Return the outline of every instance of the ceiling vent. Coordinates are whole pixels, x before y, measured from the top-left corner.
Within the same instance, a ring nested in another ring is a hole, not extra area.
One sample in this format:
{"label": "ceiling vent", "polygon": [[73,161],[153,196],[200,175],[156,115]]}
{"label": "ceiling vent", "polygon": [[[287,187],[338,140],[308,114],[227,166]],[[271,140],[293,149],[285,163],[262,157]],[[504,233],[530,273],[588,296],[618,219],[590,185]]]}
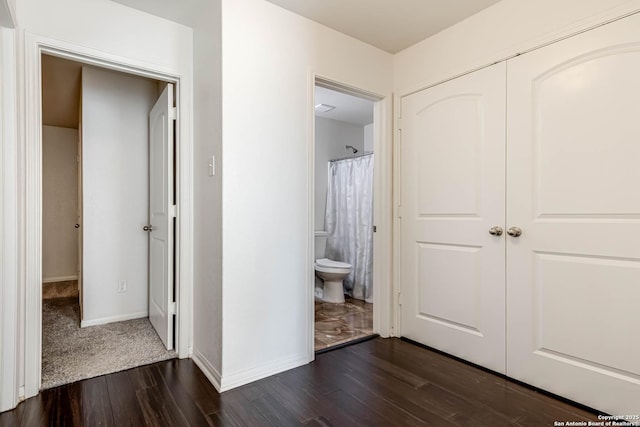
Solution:
{"label": "ceiling vent", "polygon": [[321,113],[326,113],[330,111],[335,109],[337,107],[330,105],[320,103],[322,104],[319,104],[315,105],[315,111]]}

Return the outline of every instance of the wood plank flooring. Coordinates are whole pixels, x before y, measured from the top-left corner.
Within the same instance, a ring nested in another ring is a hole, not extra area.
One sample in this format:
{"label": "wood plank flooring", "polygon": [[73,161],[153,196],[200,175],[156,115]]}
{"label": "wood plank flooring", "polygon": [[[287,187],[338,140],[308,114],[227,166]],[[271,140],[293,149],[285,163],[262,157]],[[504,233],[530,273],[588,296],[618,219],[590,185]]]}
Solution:
{"label": "wood plank flooring", "polygon": [[315,362],[224,393],[218,394],[192,360],[172,360],[78,382],[44,391],[38,396],[22,403],[14,410],[0,414],[0,426],[283,426],[423,426],[553,426],[554,421],[581,421],[596,420],[596,415],[450,358],[397,339],[376,339],[319,355]]}

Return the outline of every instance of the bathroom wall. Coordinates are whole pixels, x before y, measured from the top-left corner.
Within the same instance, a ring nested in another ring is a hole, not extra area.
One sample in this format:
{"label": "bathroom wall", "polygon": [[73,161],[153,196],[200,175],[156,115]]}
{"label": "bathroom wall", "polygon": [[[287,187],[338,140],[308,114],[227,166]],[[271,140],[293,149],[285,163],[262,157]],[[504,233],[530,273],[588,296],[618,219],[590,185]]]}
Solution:
{"label": "bathroom wall", "polygon": [[43,254],[42,263],[42,274],[44,283],[77,279],[78,269],[78,231],[73,226],[77,222],[78,206],[78,165],[77,161],[79,133],[77,129],[49,126],[43,126],[42,143],[43,194],[42,247]]}
{"label": "bathroom wall", "polygon": [[345,148],[345,145],[351,145],[355,147],[360,151],[356,154],[362,154],[364,151],[364,141],[365,137],[364,127],[349,123],[320,117],[316,116],[315,125],[315,230],[320,231],[325,230],[325,217],[327,186],[328,160],[345,157],[353,155],[352,151]]}
{"label": "bathroom wall", "polygon": [[371,124],[365,125],[364,128],[364,151],[368,153],[370,152],[374,152],[374,127],[372,122]]}

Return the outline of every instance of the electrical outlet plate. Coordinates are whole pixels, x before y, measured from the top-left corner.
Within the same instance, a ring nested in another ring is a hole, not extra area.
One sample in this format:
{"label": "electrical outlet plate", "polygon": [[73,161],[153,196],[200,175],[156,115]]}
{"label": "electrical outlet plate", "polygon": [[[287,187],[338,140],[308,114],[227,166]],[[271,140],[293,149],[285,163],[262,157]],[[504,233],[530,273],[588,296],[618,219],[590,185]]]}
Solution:
{"label": "electrical outlet plate", "polygon": [[119,280],[117,289],[118,293],[123,293],[127,291],[127,285],[126,280]]}

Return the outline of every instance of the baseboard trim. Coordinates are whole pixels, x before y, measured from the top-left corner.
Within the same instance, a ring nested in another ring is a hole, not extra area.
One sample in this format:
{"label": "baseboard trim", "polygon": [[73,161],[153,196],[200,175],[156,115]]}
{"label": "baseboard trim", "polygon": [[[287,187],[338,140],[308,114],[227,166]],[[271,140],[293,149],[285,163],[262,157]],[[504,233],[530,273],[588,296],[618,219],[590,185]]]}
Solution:
{"label": "baseboard trim", "polygon": [[217,369],[199,352],[195,351],[192,355],[192,359],[194,362],[200,369],[218,392],[221,392],[221,376]]}
{"label": "baseboard trim", "polygon": [[73,275],[75,276],[65,276],[57,277],[43,278],[42,281],[43,284],[49,283],[62,282],[69,281],[78,280],[78,275]]}
{"label": "baseboard trim", "polygon": [[136,319],[141,318],[148,317],[148,311],[133,313],[121,315],[107,317],[95,319],[87,320],[82,320],[80,325],[82,328],[90,326],[94,326],[116,322]]}
{"label": "baseboard trim", "polygon": [[293,356],[287,357],[239,371],[228,375],[224,375],[221,379],[221,392],[233,389],[252,382],[274,375],[278,373],[292,369],[309,363],[308,354],[301,354]]}

